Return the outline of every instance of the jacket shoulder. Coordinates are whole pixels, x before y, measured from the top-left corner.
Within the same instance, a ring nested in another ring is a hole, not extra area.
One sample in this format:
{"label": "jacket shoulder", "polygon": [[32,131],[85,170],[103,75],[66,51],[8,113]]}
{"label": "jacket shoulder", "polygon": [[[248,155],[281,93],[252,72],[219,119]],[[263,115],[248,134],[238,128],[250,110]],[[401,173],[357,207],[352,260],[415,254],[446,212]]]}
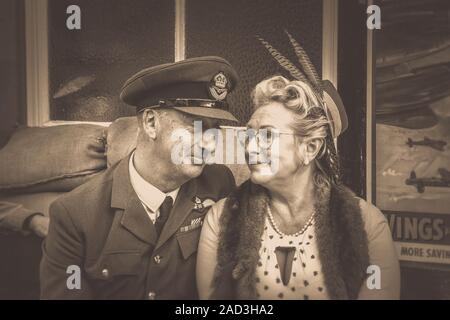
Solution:
{"label": "jacket shoulder", "polygon": [[68,206],[75,205],[80,205],[80,200],[85,201],[90,198],[94,198],[94,194],[102,193],[106,192],[108,185],[112,185],[112,177],[113,169],[107,169],[91,179],[87,182],[83,184],[69,192],[59,197],[56,201],[64,204]]}
{"label": "jacket shoulder", "polygon": [[209,193],[215,194],[220,198],[224,198],[234,190],[236,186],[234,177],[230,169],[223,165],[214,164],[212,165],[206,165],[201,175],[197,178],[199,183],[203,189]]}
{"label": "jacket shoulder", "polygon": [[62,207],[67,215],[69,215],[74,224],[83,229],[83,225],[87,224],[89,225],[96,216],[101,215],[110,208],[112,184],[112,178],[113,168],[110,168],[99,174],[84,184],[65,194],[56,199],[50,208],[50,216],[59,215]]}

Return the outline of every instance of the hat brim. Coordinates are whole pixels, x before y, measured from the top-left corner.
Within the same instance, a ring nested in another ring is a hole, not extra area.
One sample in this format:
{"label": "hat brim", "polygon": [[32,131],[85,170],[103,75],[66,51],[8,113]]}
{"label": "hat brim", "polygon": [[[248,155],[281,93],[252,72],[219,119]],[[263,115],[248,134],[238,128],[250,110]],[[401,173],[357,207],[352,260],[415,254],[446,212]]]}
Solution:
{"label": "hat brim", "polygon": [[344,105],[342,100],[338,92],[332,83],[328,80],[323,80],[322,82],[323,94],[324,100],[327,106],[327,117],[331,120],[332,124],[333,137],[336,138],[347,129],[348,125],[348,120]]}
{"label": "hat brim", "polygon": [[227,120],[235,122],[239,122],[231,113],[225,110],[215,108],[201,107],[173,107],[171,108],[189,114],[207,118],[210,118],[222,120]]}

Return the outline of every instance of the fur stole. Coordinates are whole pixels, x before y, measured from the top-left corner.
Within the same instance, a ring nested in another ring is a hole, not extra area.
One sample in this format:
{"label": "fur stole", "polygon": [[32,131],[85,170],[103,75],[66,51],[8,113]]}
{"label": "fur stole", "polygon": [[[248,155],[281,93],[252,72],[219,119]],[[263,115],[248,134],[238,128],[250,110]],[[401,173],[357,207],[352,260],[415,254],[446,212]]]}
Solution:
{"label": "fur stole", "polygon": [[[324,187],[317,191],[315,230],[318,243],[319,256],[326,285],[331,299],[356,299],[362,284],[366,277],[366,270],[369,264],[368,243],[359,205],[359,199],[347,188],[343,186]],[[232,193],[225,202],[224,210],[220,219],[221,230],[219,236],[217,263],[213,283],[214,288],[213,299],[256,299],[256,271],[269,198],[268,194],[266,189],[247,181]]]}

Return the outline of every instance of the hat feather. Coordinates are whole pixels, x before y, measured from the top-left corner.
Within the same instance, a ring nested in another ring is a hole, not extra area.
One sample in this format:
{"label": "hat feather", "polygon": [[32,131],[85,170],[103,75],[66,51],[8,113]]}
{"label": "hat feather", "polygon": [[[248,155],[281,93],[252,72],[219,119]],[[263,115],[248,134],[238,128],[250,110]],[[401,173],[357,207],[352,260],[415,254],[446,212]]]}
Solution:
{"label": "hat feather", "polygon": [[293,37],[286,29],[285,32],[289,38],[289,39],[298,58],[299,62],[303,69],[310,82],[315,88],[319,93],[321,90],[321,80],[315,68],[308,55],[304,49]]}
{"label": "hat feather", "polygon": [[298,59],[301,69],[299,68],[285,57],[269,43],[259,36],[256,36],[278,63],[278,64],[289,72],[293,78],[309,84],[312,88],[320,97],[324,103],[325,112],[326,116],[330,123],[330,128],[334,139],[344,131],[345,131],[348,125],[348,121],[344,106],[339,94],[331,82],[327,80],[322,81],[308,55],[304,49],[292,36],[287,30],[284,30],[288,37]]}
{"label": "hat feather", "polygon": [[291,76],[298,80],[307,82],[307,79],[303,72],[299,69],[290,61],[277,50],[269,43],[265,40],[259,36],[257,36],[258,39],[265,47],[272,56],[279,64],[282,67],[289,72]]}

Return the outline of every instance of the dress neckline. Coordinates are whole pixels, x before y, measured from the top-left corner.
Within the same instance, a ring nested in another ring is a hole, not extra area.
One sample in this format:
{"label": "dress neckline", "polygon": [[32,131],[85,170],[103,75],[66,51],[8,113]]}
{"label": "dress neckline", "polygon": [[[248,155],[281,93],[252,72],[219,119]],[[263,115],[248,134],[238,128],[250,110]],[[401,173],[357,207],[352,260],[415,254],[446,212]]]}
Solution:
{"label": "dress neckline", "polygon": [[270,208],[270,205],[267,205],[267,210],[269,221],[271,225],[275,232],[281,236],[286,237],[298,237],[305,233],[308,228],[313,224],[315,217],[315,211],[313,212],[308,220],[302,228],[298,231],[292,234],[288,234],[284,233],[280,230],[276,224]]}

